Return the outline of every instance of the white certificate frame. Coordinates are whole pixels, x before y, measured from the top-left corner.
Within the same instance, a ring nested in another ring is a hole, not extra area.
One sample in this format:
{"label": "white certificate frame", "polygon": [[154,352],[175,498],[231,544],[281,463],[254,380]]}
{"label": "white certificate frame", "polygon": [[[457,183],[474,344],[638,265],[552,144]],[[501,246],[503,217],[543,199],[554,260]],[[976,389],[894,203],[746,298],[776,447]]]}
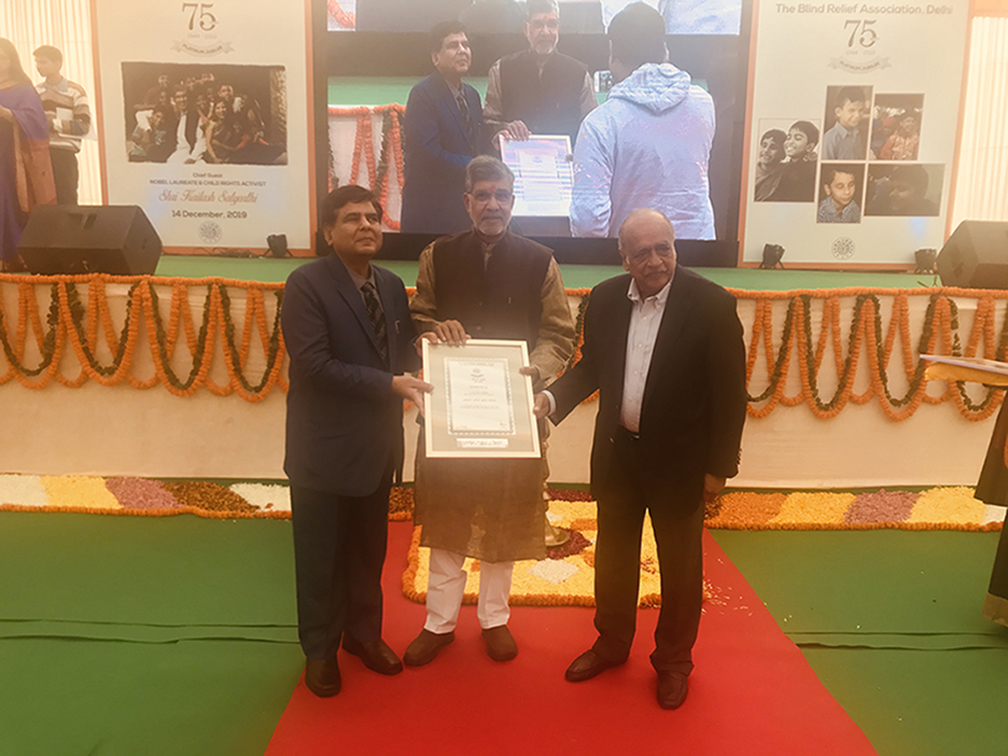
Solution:
{"label": "white certificate frame", "polygon": [[[515,174],[515,203],[512,215],[522,217],[569,217],[573,185],[573,170],[571,138],[567,135],[531,135],[530,140],[516,141],[501,138],[501,159]],[[547,177],[529,171],[528,166],[536,161],[537,153],[544,153],[555,161],[556,174]],[[546,183],[534,192],[530,191],[530,181]],[[535,197],[540,193],[544,197]]]}
{"label": "white certificate frame", "polygon": [[[537,421],[534,415],[534,397],[531,378],[520,373],[520,368],[529,366],[527,342],[520,340],[471,339],[463,346],[432,344],[424,338],[422,345],[424,379],[436,388],[424,396],[424,414],[425,452],[427,458],[541,458],[541,450]],[[509,422],[500,423],[497,429],[480,428],[453,415],[451,410],[449,374],[454,370],[464,369],[476,363],[485,363],[496,382],[505,381]],[[505,365],[503,375],[497,367],[502,361]]]}

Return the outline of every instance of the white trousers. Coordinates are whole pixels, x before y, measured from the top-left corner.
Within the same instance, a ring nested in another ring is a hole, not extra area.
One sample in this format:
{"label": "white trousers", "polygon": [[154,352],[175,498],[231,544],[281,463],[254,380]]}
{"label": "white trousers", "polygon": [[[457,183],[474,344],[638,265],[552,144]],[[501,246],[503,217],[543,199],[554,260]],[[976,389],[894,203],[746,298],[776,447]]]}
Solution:
{"label": "white trousers", "polygon": [[[465,590],[467,574],[463,569],[465,557],[449,551],[431,548],[430,571],[426,598],[427,617],[424,628],[432,633],[445,634],[455,629]],[[512,578],[513,562],[490,563],[481,561],[477,613],[478,620],[482,629],[489,629],[507,624],[510,614],[508,602]]]}

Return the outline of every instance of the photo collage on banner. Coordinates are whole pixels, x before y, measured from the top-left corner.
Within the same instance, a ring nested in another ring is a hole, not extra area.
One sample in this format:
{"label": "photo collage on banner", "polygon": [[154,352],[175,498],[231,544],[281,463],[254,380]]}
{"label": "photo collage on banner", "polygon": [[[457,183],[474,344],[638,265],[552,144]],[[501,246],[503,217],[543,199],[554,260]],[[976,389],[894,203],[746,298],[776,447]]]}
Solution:
{"label": "photo collage on banner", "polygon": [[[286,233],[290,250],[307,255],[310,250],[311,189],[308,174],[308,75],[306,59],[307,24],[304,7],[296,5],[280,14],[267,0],[216,0],[212,3],[183,3],[154,0],[142,4],[121,0],[96,0],[106,177],[109,204],[142,205],[168,252],[215,254],[258,254],[267,247],[266,236]],[[132,33],[142,27],[144,35]]]}
{"label": "photo collage on banner", "polygon": [[756,64],[746,204],[744,262],[759,262],[764,243],[785,246],[787,261],[823,264],[896,264],[912,262],[915,249],[942,246],[955,143],[965,42],[966,7],[911,2],[900,6],[758,3]]}

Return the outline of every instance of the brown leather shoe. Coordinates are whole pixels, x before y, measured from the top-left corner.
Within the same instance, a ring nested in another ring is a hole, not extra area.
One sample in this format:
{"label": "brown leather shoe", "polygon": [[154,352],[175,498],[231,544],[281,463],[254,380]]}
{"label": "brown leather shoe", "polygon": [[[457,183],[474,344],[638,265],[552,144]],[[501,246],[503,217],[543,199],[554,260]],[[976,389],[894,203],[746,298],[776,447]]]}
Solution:
{"label": "brown leather shoe", "polygon": [[493,660],[501,662],[508,661],[516,657],[519,650],[506,624],[492,628],[482,630],[482,635],[486,644],[487,653]]}
{"label": "brown leather shoe", "polygon": [[565,672],[565,678],[571,682],[579,682],[591,679],[607,669],[618,666],[624,662],[611,662],[596,654],[593,649],[589,649],[574,660]]}
{"label": "brown leather shoe", "polygon": [[681,706],[686,699],[688,692],[688,677],[684,673],[665,671],[658,671],[657,699],[661,707],[665,709],[675,709]]}
{"label": "brown leather shoe", "polygon": [[313,694],[319,697],[329,697],[337,695],[341,689],[341,677],[338,665],[335,659],[331,660],[322,660],[308,658],[306,662],[304,679],[307,687]]}
{"label": "brown leather shoe", "polygon": [[348,634],[344,634],[342,643],[343,649],[349,653],[359,657],[369,669],[384,675],[394,675],[400,673],[403,667],[401,662],[389,646],[381,638],[363,645]]}
{"label": "brown leather shoe", "polygon": [[404,655],[403,660],[406,665],[415,667],[424,665],[434,660],[441,648],[453,642],[455,636],[454,631],[443,634],[436,634],[424,629],[408,647]]}

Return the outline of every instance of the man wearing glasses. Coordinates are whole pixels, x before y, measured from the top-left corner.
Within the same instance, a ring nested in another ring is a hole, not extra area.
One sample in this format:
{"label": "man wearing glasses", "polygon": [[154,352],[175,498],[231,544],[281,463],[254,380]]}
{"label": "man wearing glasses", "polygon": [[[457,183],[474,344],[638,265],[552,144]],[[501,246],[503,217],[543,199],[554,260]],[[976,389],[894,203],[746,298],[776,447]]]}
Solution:
{"label": "man wearing glasses", "polygon": [[[524,369],[537,391],[562,370],[574,351],[575,330],[559,269],[550,249],[508,231],[514,200],[514,175],[502,162],[491,156],[478,156],[466,168],[464,203],[473,225],[470,231],[436,240],[421,252],[416,292],[409,307],[418,333],[433,332],[438,341],[459,346],[470,338],[524,340],[528,343],[530,367]],[[543,487],[546,459],[427,459],[421,431],[416,460],[415,522],[422,527],[421,545],[431,547],[426,624],[404,655],[405,665],[420,666],[433,660],[441,648],[452,642],[467,579],[463,566],[466,556],[480,560],[480,584],[477,614],[490,658],[504,662],[517,655],[517,646],[508,629],[510,587],[514,560],[545,558]]]}
{"label": "man wearing glasses", "polygon": [[490,69],[483,119],[491,137],[503,133],[509,140],[527,140],[531,134],[550,135],[569,135],[573,145],[582,120],[597,104],[591,77],[586,66],[575,59],[558,52],[559,28],[558,6],[556,0],[530,0],[528,4],[528,18],[522,27],[530,48],[498,60]]}
{"label": "man wearing glasses", "polygon": [[734,296],[689,270],[677,267],[672,222],[657,210],[639,209],[630,213],[619,229],[619,249],[626,275],[604,281],[593,289],[585,315],[582,359],[535,399],[535,414],[558,423],[595,390],[600,397],[591,461],[591,490],[598,503],[598,534],[595,547],[596,642],[572,662],[565,675],[570,682],[582,682],[627,661],[634,635],[637,610],[642,528],[649,513],[657,545],[661,582],[661,605],[651,662],[657,673],[657,699],[662,708],[677,709],[686,698],[702,604],[702,535],[706,503],[712,503],[738,468],[742,430],[747,408],[745,350]]}

